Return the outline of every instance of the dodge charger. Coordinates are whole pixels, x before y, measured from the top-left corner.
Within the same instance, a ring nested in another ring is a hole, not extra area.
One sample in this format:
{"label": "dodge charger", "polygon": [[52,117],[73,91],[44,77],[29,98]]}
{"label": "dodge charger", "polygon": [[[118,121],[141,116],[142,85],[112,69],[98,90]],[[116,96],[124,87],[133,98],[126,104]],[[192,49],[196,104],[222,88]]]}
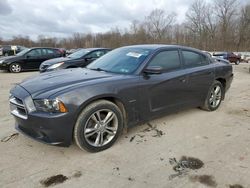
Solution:
{"label": "dodge charger", "polygon": [[25,80],[11,89],[9,101],[11,113],[15,117],[16,128],[23,133],[39,141],[60,146],[68,146],[74,141],[79,148],[94,152],[102,151],[112,146],[124,129],[182,109],[198,107],[208,111],[213,111],[217,109],[225,97],[226,92],[230,86],[233,78],[232,66],[226,62],[218,62],[199,50],[187,47],[172,45],[136,45],[118,48],[106,54],[84,68],[67,69],[45,73]]}

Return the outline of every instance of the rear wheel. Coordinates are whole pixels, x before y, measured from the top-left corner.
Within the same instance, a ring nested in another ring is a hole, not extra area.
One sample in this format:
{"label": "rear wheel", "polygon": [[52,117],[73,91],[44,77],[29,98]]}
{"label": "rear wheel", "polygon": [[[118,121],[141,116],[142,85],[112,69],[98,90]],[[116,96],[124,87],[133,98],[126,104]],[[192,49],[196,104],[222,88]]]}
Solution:
{"label": "rear wheel", "polygon": [[98,152],[106,149],[112,146],[122,132],[123,124],[123,119],[122,114],[119,108],[113,103],[109,101],[103,100],[98,101],[94,102],[89,105],[83,110],[79,116],[74,129],[74,139],[78,147],[81,149],[87,150],[91,152]]}
{"label": "rear wheel", "polygon": [[216,81],[215,81],[210,88],[206,99],[203,106],[201,107],[205,110],[209,111],[213,111],[217,109],[220,105],[222,100],[222,98],[224,95],[224,89],[221,83],[222,82]]}
{"label": "rear wheel", "polygon": [[21,72],[22,68],[20,64],[16,63],[12,63],[9,67],[9,71],[14,73],[18,73]]}

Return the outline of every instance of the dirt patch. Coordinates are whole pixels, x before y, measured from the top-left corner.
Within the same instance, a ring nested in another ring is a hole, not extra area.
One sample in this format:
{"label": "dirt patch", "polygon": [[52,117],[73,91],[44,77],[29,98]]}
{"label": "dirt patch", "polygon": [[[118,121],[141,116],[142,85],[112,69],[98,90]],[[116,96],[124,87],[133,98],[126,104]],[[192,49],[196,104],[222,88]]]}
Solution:
{"label": "dirt patch", "polygon": [[204,164],[201,160],[197,158],[191,157],[182,156],[182,157],[179,162],[179,165],[177,165],[173,168],[175,169],[179,169],[177,168],[183,167],[188,168],[194,170],[202,168],[204,165]]}
{"label": "dirt patch", "polygon": [[44,180],[40,181],[40,182],[43,186],[47,187],[58,184],[65,182],[65,181],[69,178],[61,174],[53,176],[47,178]]}
{"label": "dirt patch", "polygon": [[229,185],[229,188],[245,188],[241,185],[239,184],[235,184],[233,185]]}
{"label": "dirt patch", "polygon": [[212,187],[217,187],[217,184],[214,177],[210,175],[194,175],[196,176],[191,176],[189,177],[190,181],[194,182],[198,182],[207,186]]}
{"label": "dirt patch", "polygon": [[81,171],[76,171],[73,175],[74,178],[78,178],[82,176],[82,175]]}
{"label": "dirt patch", "polygon": [[158,127],[151,125],[153,124],[147,123],[148,127],[141,131],[140,130],[141,134],[137,134],[131,137],[130,137],[129,141],[132,142],[135,140],[137,144],[144,142],[145,142],[148,140],[143,137],[147,136],[149,135],[145,135],[142,133],[150,132],[154,132],[154,134],[150,136],[155,137],[160,137],[164,135],[165,133],[162,131],[158,129],[156,128]]}
{"label": "dirt patch", "polygon": [[[150,127],[147,129],[148,132],[151,131],[155,131],[155,134],[151,136],[154,137],[160,137],[164,135],[166,133],[162,133],[164,132],[158,129],[156,128],[158,127],[151,125],[153,124],[148,123],[146,124]],[[144,132],[146,130],[146,129],[145,128]]]}
{"label": "dirt patch", "polygon": [[135,178],[131,177],[128,177],[128,180],[131,181],[135,181]]}
{"label": "dirt patch", "polygon": [[134,139],[136,135],[134,137],[133,135],[130,139],[130,141],[131,143]]}
{"label": "dirt patch", "polygon": [[7,142],[13,139],[16,139],[18,137],[19,133],[14,133],[1,139],[1,142]]}
{"label": "dirt patch", "polygon": [[227,113],[231,115],[243,116],[250,117],[250,110],[248,109],[231,109],[233,110],[228,110]]}
{"label": "dirt patch", "polygon": [[197,158],[191,157],[182,156],[180,160],[178,161],[177,162],[176,158],[171,158],[169,159],[169,163],[173,166],[173,170],[178,173],[174,174],[171,174],[169,177],[170,180],[176,177],[182,177],[187,175],[190,170],[196,170],[201,168],[205,165],[204,164],[201,160]]}

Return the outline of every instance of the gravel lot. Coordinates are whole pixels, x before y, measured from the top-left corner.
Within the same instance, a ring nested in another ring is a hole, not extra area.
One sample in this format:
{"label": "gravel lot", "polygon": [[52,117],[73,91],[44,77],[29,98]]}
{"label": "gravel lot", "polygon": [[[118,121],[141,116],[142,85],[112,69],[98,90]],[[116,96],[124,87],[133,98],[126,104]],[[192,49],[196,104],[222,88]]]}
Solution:
{"label": "gravel lot", "polygon": [[[250,80],[250,75],[248,71],[249,64],[242,64],[233,67],[235,76],[231,87],[227,94],[225,100],[216,112],[208,112],[197,109],[192,109],[169,115],[140,126],[130,129],[128,133],[124,134],[112,148],[99,153],[90,153],[79,150],[74,144],[68,148],[56,147],[40,143],[20,134],[12,136],[8,141],[7,137],[17,132],[14,128],[14,120],[9,113],[8,96],[9,89],[16,83],[29,76],[39,74],[35,72],[29,72],[17,74],[12,74],[5,72],[0,72],[0,140],[0,187],[42,187],[46,186],[63,187],[144,187],[184,188],[203,187],[236,187],[236,184],[241,185],[245,188],[250,187]],[[169,162],[169,158],[174,158],[178,161],[182,156],[192,157],[200,159],[204,164],[201,168],[194,170],[182,165],[178,174]]]}

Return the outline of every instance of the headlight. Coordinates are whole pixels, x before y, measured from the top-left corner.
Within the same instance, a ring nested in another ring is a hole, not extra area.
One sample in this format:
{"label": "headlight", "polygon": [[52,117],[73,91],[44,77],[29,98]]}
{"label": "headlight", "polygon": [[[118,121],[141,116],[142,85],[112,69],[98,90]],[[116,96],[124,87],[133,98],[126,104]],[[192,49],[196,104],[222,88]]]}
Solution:
{"label": "headlight", "polygon": [[55,69],[62,65],[63,63],[64,65],[64,62],[60,62],[60,63],[55,64],[48,67],[48,69]]}
{"label": "headlight", "polygon": [[24,102],[27,110],[29,113],[33,112],[37,109],[36,108],[33,101],[31,97],[26,97],[28,98],[25,98]]}
{"label": "headlight", "polygon": [[48,99],[44,99],[42,100],[34,100],[34,103],[37,111],[50,112],[59,112],[64,113],[68,111],[64,104],[60,100],[56,99],[52,100]]}
{"label": "headlight", "polygon": [[0,64],[2,64],[4,60],[0,60]]}

